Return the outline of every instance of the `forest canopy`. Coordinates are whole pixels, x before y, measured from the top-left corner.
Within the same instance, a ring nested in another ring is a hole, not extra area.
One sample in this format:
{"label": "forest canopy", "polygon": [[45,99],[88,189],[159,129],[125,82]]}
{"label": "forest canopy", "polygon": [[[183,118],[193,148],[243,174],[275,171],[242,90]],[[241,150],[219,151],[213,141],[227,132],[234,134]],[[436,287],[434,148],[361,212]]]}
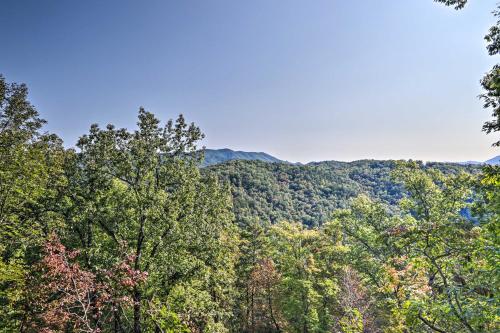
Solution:
{"label": "forest canopy", "polygon": [[26,85],[10,83],[0,76],[0,332],[412,332],[494,332],[499,330],[498,255],[499,251],[500,167],[477,168],[448,164],[395,161],[326,162],[303,166],[246,161],[236,161],[200,170],[203,153],[196,145],[204,135],[196,125],[187,123],[182,115],[164,123],[141,107],[135,131],[92,125],[88,133],[81,136],[75,148],[65,148],[57,135],[44,131],[45,122],[30,102]]}
{"label": "forest canopy", "polygon": [[[56,134],[46,131],[46,122],[28,99],[28,89],[25,84],[10,83],[0,74],[0,332],[85,333],[165,332],[334,333],[476,333],[500,331],[500,166],[479,166],[413,161],[388,161],[322,162],[298,165],[257,161],[204,162],[204,149],[198,146],[204,136],[200,128],[180,115],[174,120],[161,121],[153,114],[140,107],[135,130],[93,124],[71,149]],[[481,101],[492,117],[481,128],[488,134],[500,132],[500,66],[496,64],[483,76]],[[492,13],[496,21],[484,38],[489,56],[498,56],[500,49],[500,6]],[[433,0],[458,11],[466,7],[468,0]],[[261,159],[267,160],[272,157],[261,153]]]}

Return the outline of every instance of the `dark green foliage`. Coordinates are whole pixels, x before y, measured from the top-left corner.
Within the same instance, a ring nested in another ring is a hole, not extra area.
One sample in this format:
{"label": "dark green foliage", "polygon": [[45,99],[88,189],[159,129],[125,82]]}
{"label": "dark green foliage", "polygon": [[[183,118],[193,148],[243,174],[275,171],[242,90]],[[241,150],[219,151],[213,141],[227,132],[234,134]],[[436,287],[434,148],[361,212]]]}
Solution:
{"label": "dark green foliage", "polygon": [[[486,122],[483,126],[483,130],[487,133],[494,133],[500,131],[500,66],[497,64],[485,75],[481,81],[481,85],[482,85],[485,92],[480,96],[484,103],[484,108],[492,108],[492,115],[494,119]],[[495,146],[500,146],[500,140],[494,143]]]}
{"label": "dark green foliage", "polygon": [[[347,207],[350,199],[363,193],[374,199],[382,202],[395,209],[398,202],[402,195],[402,187],[394,182],[391,176],[391,171],[396,167],[396,161],[362,160],[348,163],[332,161],[312,163],[305,165],[279,164],[272,164],[255,161],[233,161],[207,168],[204,172],[214,172],[223,180],[229,182],[232,186],[234,210],[237,221],[241,222],[250,219],[256,218],[273,224],[282,221],[297,221],[309,226],[318,226],[328,220],[335,209]],[[478,172],[480,167],[448,163],[428,163],[425,168],[436,168],[448,174],[460,171]]]}
{"label": "dark green foliage", "polygon": [[453,6],[456,10],[461,9],[466,5],[467,1],[468,0],[433,0],[436,2],[442,3],[446,5],[447,6]]}
{"label": "dark green foliage", "polygon": [[104,130],[93,124],[88,134],[81,137],[75,150],[65,150],[57,136],[40,133],[44,122],[27,99],[26,85],[8,84],[0,75],[0,332],[185,332],[189,331],[226,332],[233,308],[234,274],[238,240],[231,210],[230,192],[213,177],[201,175],[198,167],[201,157],[195,145],[203,136],[198,127],[187,123],[182,116],[161,126],[158,119],[144,109],[139,110],[138,130],[130,131],[109,125]]}
{"label": "dark green foliage", "polygon": [[[479,96],[483,100],[484,108],[488,108],[492,110],[492,114],[493,120],[487,121],[483,126],[483,130],[487,133],[497,132],[500,131],[500,66],[497,64],[481,79],[481,84],[485,92]],[[488,53],[492,56],[500,54],[500,18],[500,6],[498,6],[496,11],[494,11],[494,16],[498,19],[495,25],[491,27],[488,33],[485,37]],[[494,143],[495,146],[500,146],[500,140]]]}
{"label": "dark green foliage", "polygon": [[[500,131],[500,65],[496,64],[489,72],[485,74],[481,81],[484,93],[479,96],[483,101],[485,109],[491,109],[493,120],[487,121],[483,126],[483,130],[487,133],[495,133]],[[497,20],[496,24],[491,27],[488,33],[485,37],[487,44],[487,49],[490,56],[498,56],[500,52],[500,5],[497,5],[497,9],[493,13]],[[500,146],[500,139],[493,144],[495,146]]]}
{"label": "dark green foliage", "polygon": [[196,142],[203,137],[197,126],[186,123],[182,115],[174,122],[169,120],[164,127],[153,114],[140,109],[137,130],[116,129],[110,124],[104,129],[92,124],[89,134],[82,136],[77,145],[78,149],[67,169],[71,180],[71,208],[65,215],[72,232],[66,238],[71,245],[82,250],[83,262],[88,269],[98,272],[118,264],[125,257],[136,277],[128,282],[127,288],[117,285],[112,290],[132,300],[133,306],[121,305],[108,316],[126,330],[138,333],[180,325],[179,320],[186,326],[202,331],[216,331],[228,321],[236,241],[231,211],[229,191],[220,186],[214,177],[201,177],[199,170],[200,155],[196,153]]}

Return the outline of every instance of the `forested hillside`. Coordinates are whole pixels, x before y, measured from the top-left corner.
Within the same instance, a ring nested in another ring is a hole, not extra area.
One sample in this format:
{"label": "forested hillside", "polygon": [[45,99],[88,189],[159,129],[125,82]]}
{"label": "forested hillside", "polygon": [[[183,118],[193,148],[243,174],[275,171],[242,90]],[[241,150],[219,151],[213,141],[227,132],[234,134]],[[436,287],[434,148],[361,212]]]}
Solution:
{"label": "forested hillside", "polygon": [[[226,151],[203,160],[201,129],[180,115],[175,120],[161,119],[140,107],[135,127],[130,129],[89,123],[89,130],[75,142],[65,142],[55,133],[51,133],[29,97],[27,85],[9,82],[0,74],[0,333],[448,333],[500,333],[500,165],[473,166],[445,163],[363,160],[349,163],[332,161],[297,165],[249,160],[228,161],[233,157],[274,161],[272,157]],[[483,105],[494,117],[482,127],[487,134],[500,132],[500,65],[496,65],[481,79]],[[500,19],[485,35],[489,55],[500,54]],[[434,0],[459,10],[468,0]],[[366,95],[361,84],[354,87],[360,98]],[[272,121],[278,118],[270,117],[258,121]],[[492,145],[500,146],[497,135]]]}
{"label": "forested hillside", "polygon": [[[307,226],[318,226],[330,219],[334,210],[348,207],[351,199],[364,194],[375,200],[387,205],[392,210],[397,210],[397,204],[402,197],[404,190],[400,183],[392,177],[392,173],[397,165],[397,161],[360,160],[351,163],[331,161],[311,163],[306,165],[296,165],[280,163],[272,164],[256,161],[233,161],[213,166],[204,171],[208,173],[216,173],[221,180],[230,184],[233,197],[233,208],[237,221],[257,219],[273,224],[282,221],[293,221],[300,222]],[[429,163],[421,167],[425,169],[436,169],[441,171],[445,174],[455,174],[460,172],[479,173],[480,167],[447,163]]]}
{"label": "forested hillside", "polygon": [[197,125],[187,123],[183,116],[163,122],[141,107],[135,130],[92,124],[88,132],[82,135],[74,148],[65,148],[60,137],[45,130],[45,123],[29,100],[27,86],[7,82],[0,75],[0,332],[46,333],[239,332],[339,332],[343,333],[414,332],[496,332],[500,328],[498,286],[500,191],[500,167],[476,167],[396,161],[323,162],[302,166],[254,161],[235,161],[201,169],[202,155],[196,144],[204,137]]}

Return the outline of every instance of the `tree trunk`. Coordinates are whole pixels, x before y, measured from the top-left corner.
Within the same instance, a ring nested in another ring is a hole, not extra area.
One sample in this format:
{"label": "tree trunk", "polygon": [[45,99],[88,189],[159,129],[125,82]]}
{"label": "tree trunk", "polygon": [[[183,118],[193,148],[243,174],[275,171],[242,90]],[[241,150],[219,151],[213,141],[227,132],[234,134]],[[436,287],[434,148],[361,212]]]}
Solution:
{"label": "tree trunk", "polygon": [[142,332],[141,327],[141,293],[137,286],[135,287],[134,288],[133,298],[134,304],[134,328],[133,332],[136,333],[140,333]]}
{"label": "tree trunk", "polygon": [[114,318],[114,333],[120,333],[123,331],[121,325],[121,318],[119,308],[118,308],[115,303],[113,306],[114,312],[113,316]]}
{"label": "tree trunk", "polygon": [[270,316],[274,326],[275,326],[276,332],[280,333],[281,331],[279,324],[274,315],[273,308],[273,300],[272,298],[270,289],[268,287],[268,304],[270,311]]}
{"label": "tree trunk", "polygon": [[[142,333],[141,324],[141,302],[142,294],[137,285],[135,285],[133,290],[134,312],[134,333]],[[144,226],[146,218],[142,213],[142,209],[141,207],[140,224],[136,252],[134,267],[135,270],[138,271],[140,270],[140,262],[142,254],[144,237]]]}

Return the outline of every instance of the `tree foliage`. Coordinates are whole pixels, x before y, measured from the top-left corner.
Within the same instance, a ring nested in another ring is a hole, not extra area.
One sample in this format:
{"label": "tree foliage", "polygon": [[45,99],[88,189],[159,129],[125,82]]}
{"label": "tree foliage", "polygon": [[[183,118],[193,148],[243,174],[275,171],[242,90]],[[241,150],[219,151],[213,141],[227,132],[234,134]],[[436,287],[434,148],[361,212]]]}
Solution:
{"label": "tree foliage", "polygon": [[[404,191],[402,185],[393,181],[391,174],[397,165],[396,161],[361,160],[353,162],[341,162],[331,161],[310,163],[306,165],[296,165],[281,163],[267,163],[256,161],[232,161],[203,169],[204,173],[215,173],[221,181],[230,183],[232,192],[234,213],[238,222],[257,219],[272,224],[282,221],[297,221],[309,226],[319,226],[328,221],[333,211],[340,208],[347,208],[351,199],[363,194],[387,204],[391,210],[397,210],[398,201],[402,198]],[[427,163],[424,167],[428,169],[438,169],[447,174],[457,173],[463,171],[477,174],[481,168],[477,166],[446,163]]]}
{"label": "tree foliage", "polygon": [[391,309],[391,314],[387,316],[388,322],[398,320],[391,326],[412,331],[454,332],[491,332],[498,328],[498,318],[496,312],[498,305],[497,243],[490,233],[494,221],[486,219],[479,223],[462,212],[470,207],[473,177],[463,174],[446,177],[439,172],[425,172],[413,163],[399,167],[395,175],[408,190],[408,196],[401,201],[402,215],[390,216],[383,207],[365,199],[358,200],[350,210],[338,213],[336,218],[343,227],[347,242],[351,244],[354,265],[376,292],[374,297],[389,303],[385,306]]}
{"label": "tree foliage", "polygon": [[0,321],[11,330],[23,321],[23,314],[19,310],[23,300],[23,291],[26,285],[25,277],[31,264],[35,261],[38,255],[37,250],[55,227],[63,227],[59,209],[63,204],[60,199],[61,190],[65,185],[66,181],[63,170],[64,151],[61,141],[54,135],[40,132],[45,121],[40,118],[37,112],[27,99],[28,90],[26,86],[7,82],[0,75]]}
{"label": "tree foliage", "polygon": [[483,169],[452,164],[391,161],[323,162],[303,166],[240,161],[199,169],[203,153],[196,145],[203,136],[199,128],[186,122],[182,115],[162,126],[159,118],[140,108],[136,131],[94,125],[80,138],[75,149],[65,149],[56,135],[42,132],[44,123],[28,100],[25,85],[9,84],[0,76],[0,305],[0,332],[116,332],[342,332],[495,332],[500,328],[498,283],[500,194],[499,167],[489,167]]}
{"label": "tree foliage", "polygon": [[82,195],[74,200],[67,216],[74,231],[73,242],[85,250],[87,266],[102,269],[115,263],[122,252],[135,257],[132,266],[135,271],[147,274],[147,279],[132,286],[126,291],[133,301],[132,315],[127,308],[115,311],[116,316],[113,320],[123,326],[122,318],[133,317],[133,332],[139,332],[165,326],[162,322],[169,319],[170,313],[166,313],[167,318],[159,318],[165,301],[169,301],[171,308],[188,326],[204,331],[209,327],[214,330],[228,317],[228,300],[235,250],[234,232],[231,221],[229,194],[213,178],[201,176],[197,166],[200,157],[196,154],[196,143],[203,135],[194,124],[188,125],[181,115],[176,122],[169,121],[165,127],[160,127],[160,121],[142,108],[139,112],[138,130],[131,132],[108,125],[104,130],[93,124],[89,134],[81,137],[77,146],[79,150],[71,162],[71,191]]}

